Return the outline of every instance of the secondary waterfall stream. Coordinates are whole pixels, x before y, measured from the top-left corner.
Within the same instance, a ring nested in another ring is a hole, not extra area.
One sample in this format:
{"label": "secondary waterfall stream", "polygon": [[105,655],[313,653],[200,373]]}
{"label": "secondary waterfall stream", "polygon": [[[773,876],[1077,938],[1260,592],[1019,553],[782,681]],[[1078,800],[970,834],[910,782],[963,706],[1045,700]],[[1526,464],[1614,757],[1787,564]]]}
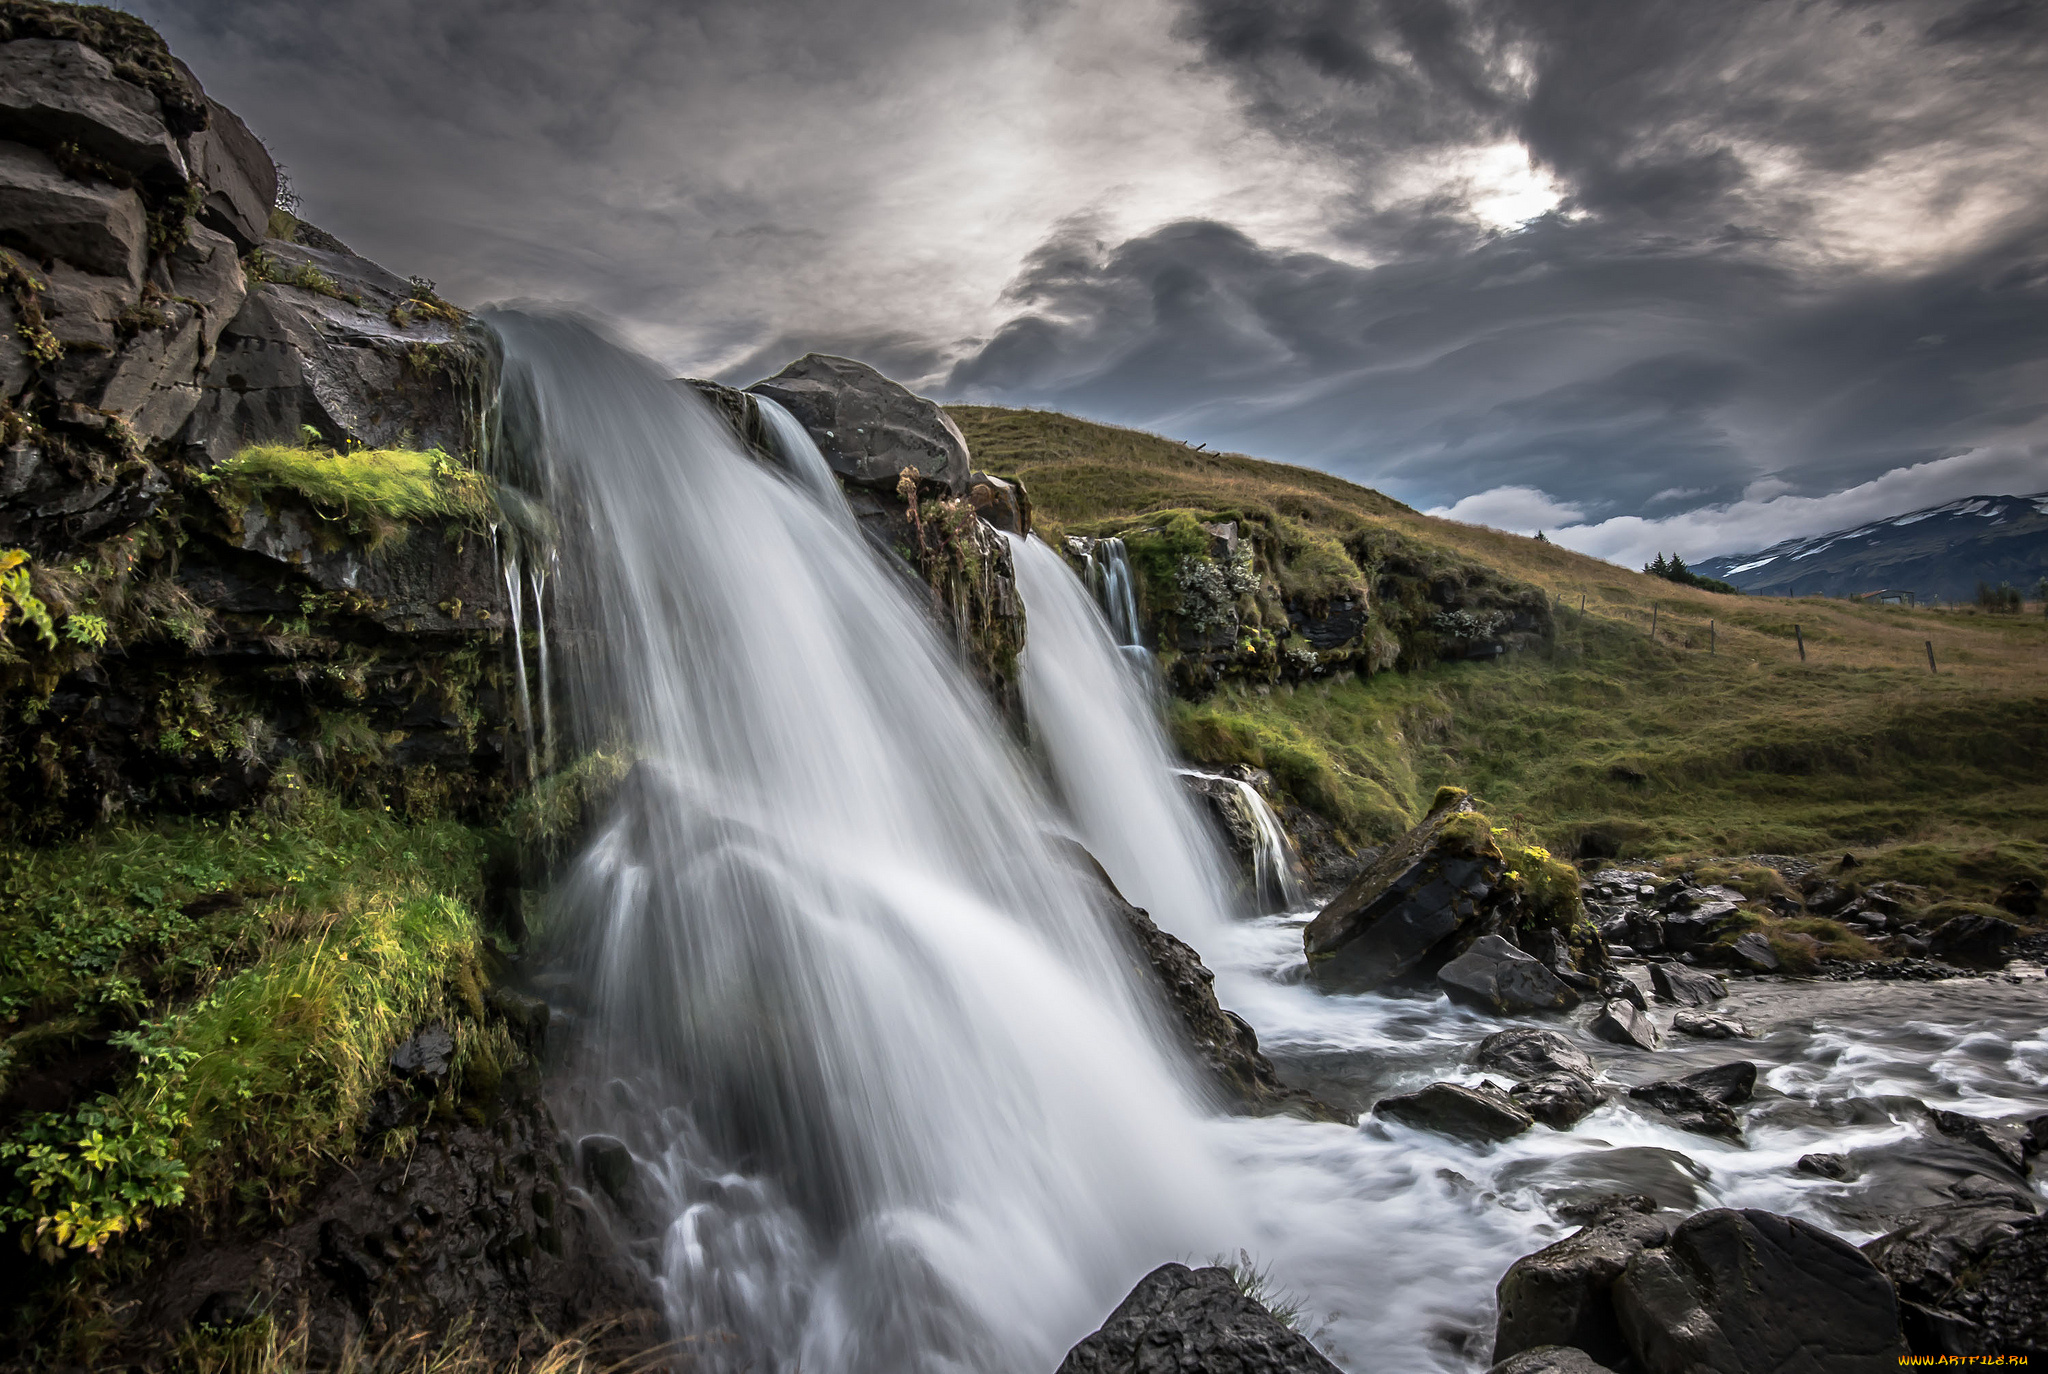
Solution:
{"label": "secondary waterfall stream", "polygon": [[[622,746],[638,761],[552,900],[548,922],[573,1049],[559,1110],[572,1135],[616,1138],[634,1157],[630,1242],[659,1278],[673,1326],[704,1369],[853,1374],[1045,1374],[1156,1264],[1248,1250],[1334,1360],[1350,1370],[1483,1370],[1491,1343],[1491,1289],[1511,1260],[1568,1231],[1556,1208],[1596,1191],[1646,1191],[1681,1206],[1754,1205],[1803,1216],[1862,1240],[1882,1205],[1939,1192],[1977,1166],[1930,1136],[1912,1099],[1986,1114],[2048,1108],[2048,994],[2039,978],[1932,986],[1740,984],[1732,1006],[1765,1036],[1636,1055],[1577,1035],[1617,1084],[1749,1056],[1766,1070],[1745,1148],[1684,1133],[1617,1097],[1567,1134],[1540,1128],[1499,1146],[1472,1146],[1372,1120],[1359,1127],[1213,1116],[1083,883],[1046,834],[1077,831],[1132,899],[1202,951],[1223,1004],[1245,1015],[1289,1078],[1350,1109],[1436,1079],[1479,1080],[1464,1061],[1501,1024],[1425,995],[1331,997],[1299,982],[1301,912],[1251,918],[1232,913],[1222,864],[1190,810],[1156,720],[1083,586],[1043,545],[1013,544],[1030,622],[1025,691],[1056,797],[1041,786],[938,636],[846,520],[752,461],[704,404],[583,325],[504,311],[503,479],[544,492],[559,518],[559,568],[548,578],[556,673],[574,706],[555,754]],[[1869,1160],[1852,1184],[1794,1175],[1791,1161],[1816,1148]]]}

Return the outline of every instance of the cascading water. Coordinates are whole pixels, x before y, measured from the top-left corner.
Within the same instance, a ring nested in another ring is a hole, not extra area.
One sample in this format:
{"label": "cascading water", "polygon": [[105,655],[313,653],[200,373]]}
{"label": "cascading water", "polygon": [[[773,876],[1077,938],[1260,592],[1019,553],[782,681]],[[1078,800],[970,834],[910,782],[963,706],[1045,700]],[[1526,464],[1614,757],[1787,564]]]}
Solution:
{"label": "cascading water", "polygon": [[632,1150],[672,1320],[708,1368],[902,1374],[949,1369],[1044,1374],[1154,1263],[1243,1243],[1182,1062],[1169,1050],[1082,881],[1046,835],[1050,816],[951,655],[849,527],[751,462],[703,404],[579,324],[509,311],[490,317],[505,351],[503,477],[544,491],[561,520],[557,618],[573,627],[558,646],[579,746],[621,738],[638,759],[607,820],[557,891],[548,922],[582,1000],[575,1008],[578,1097],[563,1108],[578,1130],[616,1135]]}
{"label": "cascading water", "polygon": [[1086,576],[1089,588],[1106,617],[1112,638],[1125,657],[1149,673],[1152,667],[1152,655],[1143,643],[1142,628],[1137,606],[1136,585],[1127,547],[1121,538],[1105,537],[1094,541],[1088,550]]}
{"label": "cascading water", "polygon": [[1309,901],[1295,852],[1270,804],[1253,784],[1243,779],[1186,769],[1186,775],[1231,787],[1239,814],[1252,832],[1253,894],[1259,911],[1267,913],[1298,911]]}
{"label": "cascading water", "polygon": [[786,408],[770,397],[754,395],[753,400],[759,409],[773,442],[776,454],[795,483],[810,494],[827,510],[838,516],[851,519],[842,488],[811,434]]}
{"label": "cascading water", "polygon": [[1024,701],[1035,744],[1047,758],[1053,780],[1085,843],[1132,902],[1147,909],[1162,927],[1201,947],[1209,942],[1231,910],[1226,864],[1194,806],[1174,777],[1174,763],[1145,688],[1118,653],[1113,625],[1057,553],[1039,539],[1008,536],[1029,630],[1020,668]]}

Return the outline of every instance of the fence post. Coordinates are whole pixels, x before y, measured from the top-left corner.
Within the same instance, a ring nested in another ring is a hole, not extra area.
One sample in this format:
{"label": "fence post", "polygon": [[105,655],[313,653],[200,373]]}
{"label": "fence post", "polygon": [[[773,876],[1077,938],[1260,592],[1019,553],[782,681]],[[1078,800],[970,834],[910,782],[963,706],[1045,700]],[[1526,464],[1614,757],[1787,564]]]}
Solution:
{"label": "fence post", "polygon": [[1714,655],[1717,651],[1716,644],[1716,637],[1715,622],[1710,620],[1709,628],[1710,632],[1710,655]]}
{"label": "fence post", "polygon": [[1937,666],[1931,640],[1924,641],[1931,674],[1938,674],[1938,670]]}
{"label": "fence post", "polygon": [[1586,603],[1586,595],[1582,591],[1579,613],[1582,619],[1585,615]]}
{"label": "fence post", "polygon": [[1658,613],[1658,609],[1653,603],[1653,613],[1652,622],[1649,633],[1651,638],[1654,640],[1656,632]]}
{"label": "fence post", "polygon": [[1803,644],[1803,635],[1799,624],[1795,622],[1795,638],[1798,648],[1799,658],[1802,663],[1806,661],[1806,655]]}

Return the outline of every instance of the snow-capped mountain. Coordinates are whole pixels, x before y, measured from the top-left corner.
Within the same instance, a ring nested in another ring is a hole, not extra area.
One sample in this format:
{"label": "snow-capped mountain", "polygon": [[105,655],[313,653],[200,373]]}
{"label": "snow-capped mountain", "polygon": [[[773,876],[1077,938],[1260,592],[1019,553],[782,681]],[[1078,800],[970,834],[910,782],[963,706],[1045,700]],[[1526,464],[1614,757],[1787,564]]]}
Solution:
{"label": "snow-capped mountain", "polygon": [[1921,600],[1966,601],[1974,597],[1979,580],[1995,585],[2005,581],[2031,597],[2039,580],[2048,576],[2048,491],[2030,496],[1974,496],[1814,537],[1788,540],[1756,553],[1718,557],[1693,564],[1694,572],[1723,580],[1751,594],[1856,596],[1882,589],[1911,592]]}

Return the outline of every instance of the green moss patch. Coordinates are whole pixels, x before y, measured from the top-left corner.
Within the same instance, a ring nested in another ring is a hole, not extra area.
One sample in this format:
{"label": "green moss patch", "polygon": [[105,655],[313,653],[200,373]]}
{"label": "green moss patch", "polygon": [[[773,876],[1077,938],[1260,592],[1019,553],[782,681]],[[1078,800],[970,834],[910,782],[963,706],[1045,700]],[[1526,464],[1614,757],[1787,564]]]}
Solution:
{"label": "green moss patch", "polygon": [[481,527],[497,509],[489,479],[440,450],[355,449],[344,452],[306,447],[268,445],[245,448],[208,475],[224,493],[253,497],[284,490],[344,514],[377,516],[387,520],[413,522],[441,517]]}

